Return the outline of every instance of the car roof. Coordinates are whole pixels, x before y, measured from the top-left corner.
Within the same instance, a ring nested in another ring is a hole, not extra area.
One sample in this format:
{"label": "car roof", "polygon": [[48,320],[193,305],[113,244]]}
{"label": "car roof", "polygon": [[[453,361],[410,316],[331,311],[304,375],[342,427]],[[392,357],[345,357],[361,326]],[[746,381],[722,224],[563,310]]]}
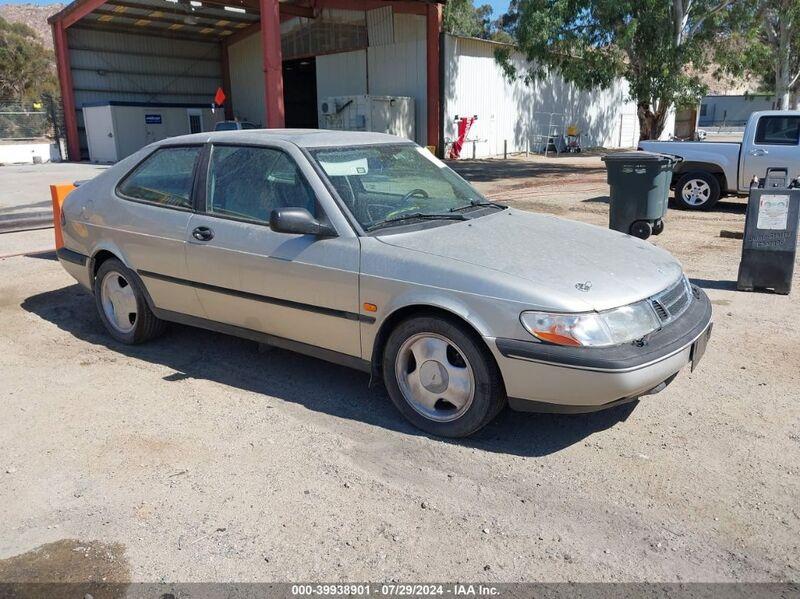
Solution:
{"label": "car roof", "polygon": [[227,143],[266,144],[277,140],[291,143],[299,147],[308,148],[405,143],[412,143],[407,139],[396,136],[381,133],[314,129],[251,129],[244,130],[214,131],[169,138],[156,143],[157,146],[167,145],[214,142]]}

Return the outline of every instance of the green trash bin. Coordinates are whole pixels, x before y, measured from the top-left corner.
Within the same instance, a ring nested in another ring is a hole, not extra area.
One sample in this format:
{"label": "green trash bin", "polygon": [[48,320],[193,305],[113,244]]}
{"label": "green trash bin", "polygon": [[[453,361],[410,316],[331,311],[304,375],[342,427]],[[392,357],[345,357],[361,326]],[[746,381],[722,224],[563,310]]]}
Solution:
{"label": "green trash bin", "polygon": [[666,215],[673,168],[680,158],[670,155],[639,151],[609,154],[603,157],[607,170],[607,180],[610,186],[609,228],[630,234],[645,240],[652,234],[660,234],[664,228],[664,219]]}

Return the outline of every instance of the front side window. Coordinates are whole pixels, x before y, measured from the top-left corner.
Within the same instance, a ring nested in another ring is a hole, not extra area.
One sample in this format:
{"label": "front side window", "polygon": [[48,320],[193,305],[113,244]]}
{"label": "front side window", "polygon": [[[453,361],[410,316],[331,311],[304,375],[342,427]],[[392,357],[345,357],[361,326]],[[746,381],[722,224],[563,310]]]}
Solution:
{"label": "front side window", "polygon": [[194,175],[194,166],[202,148],[194,147],[162,148],[156,151],[134,169],[118,186],[118,192],[127,198],[167,206],[192,209],[191,197]]}
{"label": "front side window", "polygon": [[400,222],[407,218],[443,217],[454,218],[475,206],[485,206],[489,203],[482,195],[448,167],[425,150],[413,144],[399,144],[316,149],[311,151],[318,164],[351,212],[365,230],[381,227],[392,222]]}
{"label": "front side window", "polygon": [[756,134],[755,143],[769,145],[797,145],[800,138],[800,117],[796,116],[766,116],[759,119]]}
{"label": "front side window", "polygon": [[268,222],[272,211],[281,208],[306,208],[312,215],[316,215],[316,199],[314,193],[300,172],[295,162],[284,152],[272,148],[232,146],[213,146],[209,170],[207,196],[207,212],[218,215],[264,223]]}

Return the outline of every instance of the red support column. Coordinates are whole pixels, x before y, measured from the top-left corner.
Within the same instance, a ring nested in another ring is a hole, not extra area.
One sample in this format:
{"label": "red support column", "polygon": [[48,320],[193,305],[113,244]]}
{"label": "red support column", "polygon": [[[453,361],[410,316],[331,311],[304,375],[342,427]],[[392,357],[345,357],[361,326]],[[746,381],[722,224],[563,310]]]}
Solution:
{"label": "red support column", "polygon": [[283,76],[282,78],[282,59],[279,4],[278,0],[259,0],[260,8],[261,32],[263,51],[263,60],[265,91],[266,127],[271,128],[281,128],[285,127]]}
{"label": "red support column", "polygon": [[77,123],[76,111],[70,65],[69,52],[65,27],[61,21],[57,21],[52,24],[57,71],[59,80],[66,133],[68,159],[74,161],[80,161],[80,144]]}
{"label": "red support column", "polygon": [[440,120],[440,35],[442,24],[442,6],[438,4],[428,4],[426,18],[427,44],[427,144],[438,149],[441,125]]}
{"label": "red support column", "polygon": [[233,120],[234,116],[232,100],[232,95],[229,60],[228,45],[225,40],[221,44],[221,68],[223,84],[223,90],[226,95],[226,100],[224,106],[224,112],[226,120]]}

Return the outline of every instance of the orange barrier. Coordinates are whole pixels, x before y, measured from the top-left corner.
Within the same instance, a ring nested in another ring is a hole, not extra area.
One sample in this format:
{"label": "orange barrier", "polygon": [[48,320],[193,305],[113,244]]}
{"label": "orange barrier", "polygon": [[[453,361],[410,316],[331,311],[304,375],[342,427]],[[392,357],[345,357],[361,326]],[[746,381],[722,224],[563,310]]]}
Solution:
{"label": "orange barrier", "polygon": [[55,239],[55,248],[58,249],[64,246],[61,226],[61,208],[65,199],[75,187],[73,184],[59,184],[50,186],[52,202]]}

